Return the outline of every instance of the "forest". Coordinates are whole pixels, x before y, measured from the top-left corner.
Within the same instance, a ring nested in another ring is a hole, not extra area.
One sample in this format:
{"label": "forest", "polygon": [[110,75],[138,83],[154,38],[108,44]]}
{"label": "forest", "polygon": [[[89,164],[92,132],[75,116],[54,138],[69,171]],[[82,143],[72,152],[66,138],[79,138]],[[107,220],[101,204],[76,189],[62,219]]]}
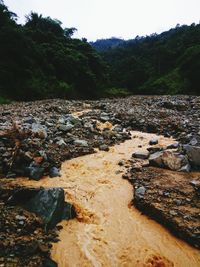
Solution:
{"label": "forest", "polygon": [[93,99],[103,97],[125,96],[131,94],[192,94],[199,95],[200,69],[200,24],[184,25],[178,25],[174,28],[166,32],[143,37],[138,36],[134,39],[126,41],[118,38],[112,38],[89,43],[85,38],[81,39],[72,38],[76,28],[64,28],[59,20],[48,17],[32,12],[26,16],[25,25],[17,24],[17,15],[8,9],[2,0],[0,0],[0,103],[6,102],[10,100],[21,100],[25,101],[48,98]]}

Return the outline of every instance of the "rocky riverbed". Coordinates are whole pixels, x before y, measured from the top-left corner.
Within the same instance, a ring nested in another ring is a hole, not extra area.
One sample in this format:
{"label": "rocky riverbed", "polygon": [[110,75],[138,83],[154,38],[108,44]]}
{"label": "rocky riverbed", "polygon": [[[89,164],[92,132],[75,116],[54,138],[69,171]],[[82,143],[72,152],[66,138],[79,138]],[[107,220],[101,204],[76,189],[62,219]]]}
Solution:
{"label": "rocky riverbed", "polygon": [[[87,101],[48,100],[24,103],[15,103],[0,106],[0,171],[2,194],[0,194],[2,219],[8,216],[12,219],[8,223],[1,219],[0,230],[4,235],[9,234],[11,239],[8,243],[1,241],[1,246],[9,249],[2,249],[1,262],[2,266],[20,266],[36,266],[32,263],[37,261],[37,266],[54,266],[49,264],[55,264],[48,259],[51,244],[47,242],[57,241],[55,230],[47,230],[45,220],[41,220],[41,214],[26,208],[24,203],[28,202],[21,192],[22,201],[15,206],[5,197],[10,187],[15,189],[17,183],[23,183],[20,177],[28,177],[32,180],[36,180],[34,187],[38,188],[37,184],[43,187],[43,176],[49,176],[52,181],[61,175],[60,170],[63,161],[88,154],[95,153],[99,150],[108,151],[115,145],[130,139],[139,138],[130,134],[134,130],[153,133],[172,138],[166,147],[161,144],[158,137],[154,137],[148,141],[144,149],[144,144],[139,142],[132,152],[132,157],[129,162],[120,161],[119,165],[125,167],[121,175],[132,183],[135,191],[133,204],[140,210],[161,223],[194,246],[199,247],[199,233],[200,229],[199,220],[199,175],[198,171],[200,167],[200,97],[188,96],[135,96],[122,99]],[[23,238],[17,236],[13,233],[23,228],[21,221],[28,226],[27,221],[34,224],[37,219],[37,229],[30,226],[32,233],[31,240],[37,244],[35,251],[25,262],[21,261],[24,254],[17,247],[23,246],[27,233],[22,234]],[[65,219],[73,218],[75,211],[73,216],[66,216],[72,210],[68,208]],[[40,248],[40,243],[45,244],[45,254]],[[16,218],[23,218],[18,225]]]}

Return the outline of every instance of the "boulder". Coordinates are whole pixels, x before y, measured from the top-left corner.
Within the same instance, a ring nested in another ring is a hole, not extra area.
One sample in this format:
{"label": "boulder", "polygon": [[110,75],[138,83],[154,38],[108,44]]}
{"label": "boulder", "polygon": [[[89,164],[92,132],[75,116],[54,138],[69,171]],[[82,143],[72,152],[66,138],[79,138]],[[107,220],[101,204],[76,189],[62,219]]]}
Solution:
{"label": "boulder", "polygon": [[149,159],[149,163],[151,166],[160,167],[164,167],[162,159],[163,152],[161,151],[154,153],[150,155]]}
{"label": "boulder", "polygon": [[163,152],[162,159],[164,166],[172,170],[177,171],[181,169],[184,166],[188,164],[188,161],[186,157],[185,156],[178,153],[171,151],[167,151],[167,150]]}
{"label": "boulder", "polygon": [[41,188],[37,189],[33,188],[21,188],[16,190],[9,200],[9,204],[20,205],[26,209],[30,212],[34,213],[42,218],[45,225],[46,229],[51,229],[55,227],[57,223],[58,223],[64,218],[70,219],[75,217],[75,212],[74,208],[72,208],[71,204],[64,202],[64,190],[61,188],[46,188],[48,189]]}
{"label": "boulder", "polygon": [[170,169],[171,170],[178,171],[189,172],[191,168],[189,162],[187,158],[187,156],[180,154],[180,153],[169,150],[164,150],[166,151],[157,152],[153,154],[150,155],[149,159],[149,163],[152,167],[153,166]]}
{"label": "boulder", "polygon": [[183,147],[186,153],[191,164],[192,165],[195,167],[200,167],[200,146],[185,145],[184,147]]}

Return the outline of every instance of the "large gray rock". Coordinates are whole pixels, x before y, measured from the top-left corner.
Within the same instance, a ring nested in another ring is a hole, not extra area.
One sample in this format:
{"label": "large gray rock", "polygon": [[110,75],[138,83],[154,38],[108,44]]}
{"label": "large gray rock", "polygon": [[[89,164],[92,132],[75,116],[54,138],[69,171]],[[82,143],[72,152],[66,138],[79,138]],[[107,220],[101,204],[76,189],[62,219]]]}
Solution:
{"label": "large gray rock", "polygon": [[21,188],[15,192],[9,201],[12,204],[20,205],[29,211],[34,213],[42,218],[44,222],[46,229],[51,229],[55,227],[57,223],[58,223],[64,218],[70,219],[75,217],[75,212],[72,206],[68,202],[67,206],[64,200],[64,190],[61,188],[51,188],[45,189],[41,188],[37,189],[33,188]]}
{"label": "large gray rock", "polygon": [[197,167],[200,167],[200,148],[199,146],[185,145],[184,148],[185,151],[191,164]]}

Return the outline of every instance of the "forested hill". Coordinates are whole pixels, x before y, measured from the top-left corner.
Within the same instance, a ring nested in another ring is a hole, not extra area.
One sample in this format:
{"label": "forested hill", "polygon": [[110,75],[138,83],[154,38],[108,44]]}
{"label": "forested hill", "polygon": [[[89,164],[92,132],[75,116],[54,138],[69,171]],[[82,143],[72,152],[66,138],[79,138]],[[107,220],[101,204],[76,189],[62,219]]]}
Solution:
{"label": "forested hill", "polygon": [[112,49],[120,45],[125,43],[126,42],[122,39],[113,37],[112,38],[106,39],[99,39],[94,42],[90,42],[90,43],[97,51],[102,52],[106,51],[110,49]]}
{"label": "forested hill", "polygon": [[159,35],[153,34],[151,36],[143,37],[136,37],[135,39],[122,42],[108,48],[106,40],[98,40],[94,47],[98,49],[101,54],[110,67],[110,84],[115,88],[124,88],[135,94],[175,94],[179,93],[196,94],[200,95],[200,24],[197,25],[193,24],[190,27],[185,25],[181,26],[177,25],[177,27]]}
{"label": "forested hill", "polygon": [[88,98],[96,97],[100,95],[102,89],[105,85],[107,78],[106,66],[102,59],[86,40],[73,39],[72,36],[75,29],[71,28],[64,29],[60,21],[39,15],[33,12],[26,18],[26,22],[24,26],[16,24],[17,15],[9,11],[2,1],[0,0],[0,102],[4,99],[29,100],[58,97],[66,97],[79,98],[83,97]]}
{"label": "forested hill", "polygon": [[4,3],[0,0],[0,104],[7,99],[16,100],[31,100],[47,98],[93,98],[109,96],[121,96],[129,94],[200,94],[200,25],[180,26],[158,35],[154,34],[146,37],[140,37],[127,41],[117,38],[113,38],[102,40],[89,44],[85,38],[81,40],[72,38],[75,28],[62,28],[62,23],[58,20],[43,16],[33,12],[27,16],[25,25],[17,24],[17,15],[8,10]]}

